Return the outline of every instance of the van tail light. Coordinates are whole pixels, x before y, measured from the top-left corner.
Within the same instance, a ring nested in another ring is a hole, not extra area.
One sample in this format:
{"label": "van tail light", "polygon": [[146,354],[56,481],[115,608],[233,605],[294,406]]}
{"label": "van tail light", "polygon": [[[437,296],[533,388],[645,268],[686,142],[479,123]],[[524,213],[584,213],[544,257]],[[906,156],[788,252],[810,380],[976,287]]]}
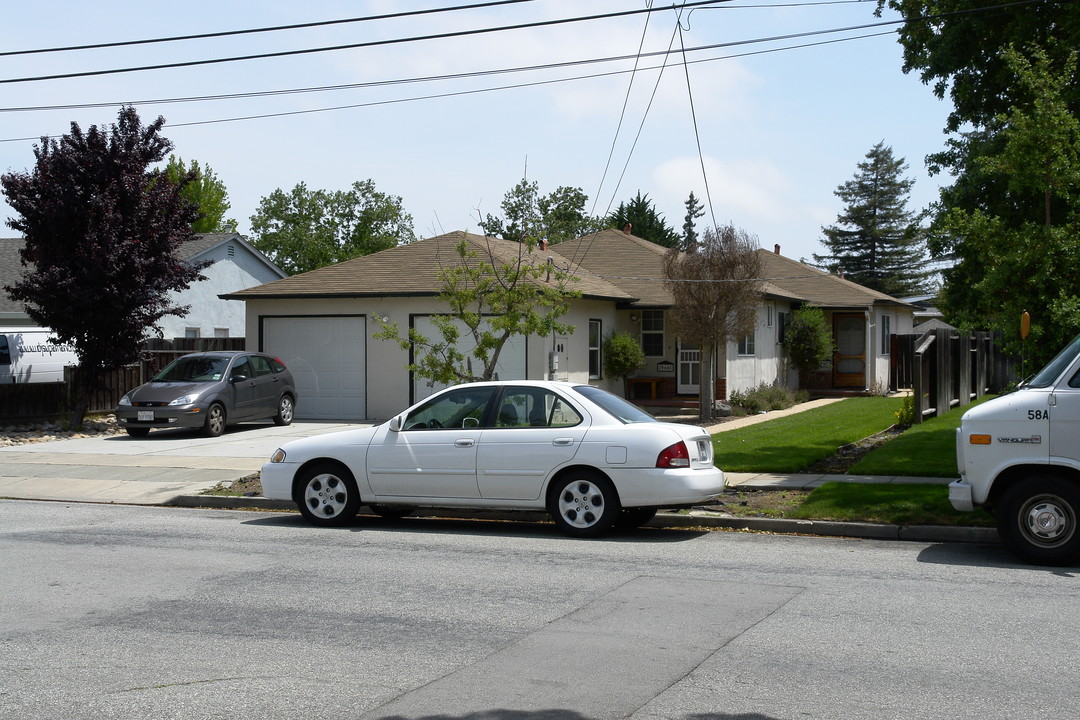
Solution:
{"label": "van tail light", "polygon": [[688,449],[685,443],[681,441],[666,448],[658,455],[656,463],[656,468],[677,468],[690,466],[690,457]]}

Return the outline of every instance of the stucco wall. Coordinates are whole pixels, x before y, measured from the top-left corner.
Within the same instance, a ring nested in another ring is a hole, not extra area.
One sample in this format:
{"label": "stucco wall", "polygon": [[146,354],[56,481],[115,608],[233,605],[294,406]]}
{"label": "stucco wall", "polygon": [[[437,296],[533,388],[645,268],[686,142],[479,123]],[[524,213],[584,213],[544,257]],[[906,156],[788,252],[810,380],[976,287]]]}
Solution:
{"label": "stucco wall", "polygon": [[[202,274],[208,279],[193,283],[184,292],[171,294],[172,301],[177,304],[191,306],[185,317],[165,316],[157,326],[162,332],[164,338],[185,337],[187,327],[199,328],[200,337],[214,337],[216,328],[228,329],[228,337],[244,337],[246,333],[246,315],[243,301],[219,299],[219,295],[238,291],[276,280],[281,277],[264,263],[251,255],[238,243],[225,242],[202,255],[199,259],[211,260],[213,264],[203,269]],[[230,244],[234,249],[233,256],[228,255]]]}

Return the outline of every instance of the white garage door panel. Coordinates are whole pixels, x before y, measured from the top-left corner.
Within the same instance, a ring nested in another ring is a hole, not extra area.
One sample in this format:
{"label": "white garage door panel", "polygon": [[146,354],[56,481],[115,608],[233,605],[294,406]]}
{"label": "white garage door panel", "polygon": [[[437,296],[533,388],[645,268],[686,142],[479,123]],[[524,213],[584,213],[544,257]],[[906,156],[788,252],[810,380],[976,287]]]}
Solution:
{"label": "white garage door panel", "polygon": [[341,317],[281,317],[265,318],[263,324],[263,345],[267,352],[280,358],[293,372],[299,398],[295,414],[298,419],[364,419],[366,415],[366,370],[365,366],[366,320],[360,316]]}

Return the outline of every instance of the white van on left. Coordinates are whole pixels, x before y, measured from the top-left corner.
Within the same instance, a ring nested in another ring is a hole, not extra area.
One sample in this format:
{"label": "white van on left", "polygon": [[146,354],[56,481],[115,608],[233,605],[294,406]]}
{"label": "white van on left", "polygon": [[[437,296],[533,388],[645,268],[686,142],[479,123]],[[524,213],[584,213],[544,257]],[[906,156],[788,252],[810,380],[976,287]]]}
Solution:
{"label": "white van on left", "polygon": [[56,344],[49,341],[52,335],[48,329],[37,327],[2,327],[0,331],[0,384],[27,383],[62,382],[64,378],[64,367],[77,365],[78,361],[74,346],[67,344]]}

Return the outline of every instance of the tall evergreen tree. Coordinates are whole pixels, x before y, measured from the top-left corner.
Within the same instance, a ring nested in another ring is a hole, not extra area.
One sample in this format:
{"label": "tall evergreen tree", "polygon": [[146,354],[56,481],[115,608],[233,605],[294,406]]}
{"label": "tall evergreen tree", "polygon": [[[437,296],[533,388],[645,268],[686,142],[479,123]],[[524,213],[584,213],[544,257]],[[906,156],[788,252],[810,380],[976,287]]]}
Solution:
{"label": "tall evergreen tree", "polygon": [[692,190],[684,204],[688,210],[684,219],[681,249],[688,252],[696,250],[699,241],[695,226],[696,219],[701,217],[705,214],[705,210],[699,199],[695,197]]}
{"label": "tall evergreen tree", "polygon": [[839,186],[834,193],[847,204],[844,210],[837,218],[837,224],[822,228],[824,235],[823,243],[830,252],[825,255],[814,255],[814,261],[827,270],[851,275],[853,280],[864,286],[895,296],[915,294],[927,291],[931,273],[927,268],[925,232],[920,225],[921,215],[907,211],[907,203],[914,181],[902,176],[908,167],[903,158],[895,158],[891,148],[880,142],[867,153],[865,161],[858,163],[855,177]]}
{"label": "tall evergreen tree", "polygon": [[617,209],[608,216],[608,226],[623,229],[627,224],[631,225],[631,232],[636,236],[665,247],[677,247],[680,243],[680,237],[676,231],[668,225],[665,219],[656,210],[653,202],[645,195],[638,191],[637,196],[628,202],[620,203]]}

